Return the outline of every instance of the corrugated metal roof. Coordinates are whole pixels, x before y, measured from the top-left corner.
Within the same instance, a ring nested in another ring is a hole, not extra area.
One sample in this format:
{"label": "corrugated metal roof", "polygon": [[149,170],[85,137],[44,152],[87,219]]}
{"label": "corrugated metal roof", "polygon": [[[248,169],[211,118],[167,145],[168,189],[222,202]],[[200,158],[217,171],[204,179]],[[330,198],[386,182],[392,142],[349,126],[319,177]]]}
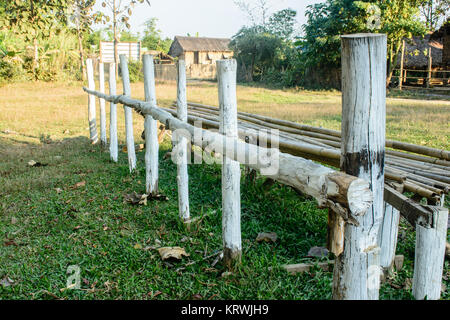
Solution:
{"label": "corrugated metal roof", "polygon": [[216,52],[233,51],[229,47],[230,39],[218,38],[189,37],[176,36],[173,42],[178,42],[181,47],[182,47],[183,51],[199,51],[212,52]]}

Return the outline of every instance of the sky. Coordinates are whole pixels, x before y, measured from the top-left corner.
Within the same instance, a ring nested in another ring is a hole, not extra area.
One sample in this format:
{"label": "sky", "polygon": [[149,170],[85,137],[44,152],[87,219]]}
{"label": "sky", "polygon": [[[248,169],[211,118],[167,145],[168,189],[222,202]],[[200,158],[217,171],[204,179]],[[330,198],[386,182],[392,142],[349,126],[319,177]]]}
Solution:
{"label": "sky", "polygon": [[[229,38],[238,32],[242,26],[249,24],[247,16],[234,4],[233,0],[150,0],[151,6],[145,3],[136,6],[130,22],[132,33],[142,32],[144,22],[153,17],[158,19],[157,27],[162,31],[162,36],[172,38],[176,35],[183,36],[189,34],[194,35],[198,32],[200,37],[206,37]],[[324,0],[269,0],[271,7],[271,12],[275,12],[286,8],[291,8],[297,11],[298,28],[306,21],[305,14],[305,10],[308,5],[316,3],[324,2]],[[102,0],[97,1],[95,9],[101,11],[101,6]],[[247,0],[251,2],[255,0]]]}

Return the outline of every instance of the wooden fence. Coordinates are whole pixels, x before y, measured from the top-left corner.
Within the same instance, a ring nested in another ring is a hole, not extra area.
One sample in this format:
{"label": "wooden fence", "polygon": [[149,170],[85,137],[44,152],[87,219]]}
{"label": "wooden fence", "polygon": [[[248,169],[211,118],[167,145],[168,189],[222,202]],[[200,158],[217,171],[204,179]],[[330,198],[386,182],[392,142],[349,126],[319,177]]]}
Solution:
{"label": "wooden fence", "polygon": [[[384,192],[385,149],[386,61],[387,40],[385,35],[358,34],[343,37],[343,108],[341,173],[303,158],[282,152],[272,144],[270,149],[240,140],[237,119],[236,76],[236,60],[222,60],[217,62],[220,129],[218,133],[188,124],[186,92],[186,70],[183,60],[178,63],[177,102],[176,117],[166,110],[157,106],[153,58],[148,55],[143,56],[145,85],[145,101],[133,100],[131,96],[126,56],[121,56],[120,62],[123,73],[123,95],[116,95],[114,73],[110,73],[110,95],[103,93],[104,77],[100,76],[100,92],[95,90],[92,61],[88,61],[89,88],[83,88],[89,95],[89,113],[90,137],[93,144],[98,141],[95,117],[95,97],[111,103],[110,146],[111,159],[117,162],[117,104],[124,104],[128,156],[130,172],[136,169],[136,160],[132,123],[132,108],[145,117],[146,165],[146,191],[155,195],[158,191],[158,157],[157,120],[173,132],[175,161],[177,165],[177,177],[179,210],[180,218],[186,223],[190,223],[187,163],[187,142],[222,155],[222,201],[223,255],[225,265],[230,268],[239,263],[241,258],[240,205],[240,163],[315,198],[319,206],[329,208],[337,224],[344,227],[342,238],[344,249],[336,258],[334,271],[333,294],[334,299],[378,299],[381,272],[379,236],[389,232],[386,241],[394,243],[398,222],[389,225],[389,229],[379,233],[385,219],[395,219],[385,213]],[[438,299],[440,295],[445,247],[448,210],[442,207],[429,207],[430,222],[423,225],[417,224],[416,257],[413,284],[413,294],[418,299]],[[100,120],[101,142],[106,145],[106,117],[101,103]],[[396,207],[400,208],[409,201],[405,199]]]}

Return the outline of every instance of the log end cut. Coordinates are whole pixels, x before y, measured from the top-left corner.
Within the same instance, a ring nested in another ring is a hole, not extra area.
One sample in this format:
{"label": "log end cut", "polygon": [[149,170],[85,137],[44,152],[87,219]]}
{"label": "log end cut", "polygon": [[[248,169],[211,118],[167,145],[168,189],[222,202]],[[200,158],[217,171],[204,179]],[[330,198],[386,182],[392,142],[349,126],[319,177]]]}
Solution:
{"label": "log end cut", "polygon": [[359,216],[364,215],[369,208],[373,202],[373,194],[370,188],[368,183],[364,180],[358,178],[358,179],[353,180],[350,184],[348,188],[347,195],[348,206],[350,211],[353,215]]}

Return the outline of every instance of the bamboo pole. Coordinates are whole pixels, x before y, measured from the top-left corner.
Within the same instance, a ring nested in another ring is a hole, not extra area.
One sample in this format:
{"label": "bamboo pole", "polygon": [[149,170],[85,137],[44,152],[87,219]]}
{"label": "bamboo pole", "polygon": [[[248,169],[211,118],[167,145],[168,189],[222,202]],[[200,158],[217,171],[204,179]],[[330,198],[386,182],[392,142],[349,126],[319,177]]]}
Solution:
{"label": "bamboo pole", "polygon": [[[106,125],[106,111],[105,100],[103,99],[99,99],[100,105],[100,136],[101,144],[104,148],[107,144]],[[101,61],[99,64],[99,91],[103,93],[105,93],[105,82],[104,69],[104,65]]]}
{"label": "bamboo pole", "polygon": [[[118,146],[117,125],[117,106],[114,102],[110,102],[110,157],[113,162],[118,162]],[[116,81],[115,72],[116,68],[115,63],[109,63],[109,91],[110,95],[116,95]]]}
{"label": "bamboo pole", "polygon": [[[312,145],[316,139],[312,138],[308,138],[308,142],[302,139],[302,141],[307,143],[307,147],[299,142],[301,136],[290,135],[286,137],[286,134],[280,133],[280,149],[291,154],[304,157],[330,165],[337,166],[340,158],[339,151],[327,148],[318,148],[318,144]],[[390,161],[388,156],[387,161],[388,165],[386,165],[385,178],[389,180],[393,180],[402,184],[410,174],[404,170],[393,161]],[[208,128],[218,128],[217,118],[196,112],[189,113],[196,116],[189,116],[189,120],[192,124],[194,121],[207,120]],[[420,190],[421,195],[434,200],[433,189],[431,192],[423,190],[409,184],[406,191],[415,191]],[[240,129],[249,127],[256,129],[266,128],[260,125],[248,125],[248,123],[243,122],[239,122]],[[439,186],[444,189],[446,188],[436,181],[433,185]],[[239,130],[239,136],[245,136],[242,130]],[[166,109],[170,112],[174,114],[174,110]],[[425,181],[425,177],[419,178]]]}
{"label": "bamboo pole", "polygon": [[[136,168],[136,158],[134,142],[133,121],[132,109],[124,105],[125,118],[126,136],[127,149],[129,168],[130,172],[133,172]],[[129,77],[127,58],[126,55],[120,55],[120,64],[122,76],[123,86],[124,95],[130,97],[131,97],[131,89]]]}
{"label": "bamboo pole", "polygon": [[[95,96],[91,94],[88,98],[88,116],[90,136],[90,140],[92,144],[96,144],[98,141],[98,136],[96,122],[96,101]],[[94,72],[93,63],[92,59],[87,59],[86,64],[88,79],[88,86],[90,90],[95,90],[95,85]]]}
{"label": "bamboo pole", "polygon": [[[335,141],[340,141],[335,137],[340,137],[340,133],[338,131],[304,125],[294,122],[266,117],[259,115],[251,114],[243,112],[238,112],[239,119],[242,119],[250,117],[265,122],[273,123],[281,126],[295,128],[304,131],[309,131],[325,135],[320,137],[327,138],[326,135],[331,136],[330,140]],[[450,152],[445,150],[416,145],[393,140],[386,140],[386,147],[415,153],[445,160],[445,165],[450,166]],[[188,105],[202,108],[217,111],[217,107],[208,106],[189,102]]]}
{"label": "bamboo pole", "polygon": [[[175,159],[177,166],[177,176],[178,194],[179,214],[184,222],[190,222],[189,199],[189,185],[187,161],[188,155],[188,147],[186,138],[181,132],[177,137],[177,142],[176,149],[171,153],[176,155]],[[177,79],[177,116],[180,121],[187,122],[188,115],[187,108],[186,72],[186,65],[184,60],[178,60],[177,69],[178,74]]]}
{"label": "bamboo pole", "polygon": [[[229,158],[230,152],[228,145],[224,144],[224,148],[222,168],[222,226],[223,234],[224,262],[227,268],[232,269],[240,263],[242,251],[241,236],[241,228],[240,171],[240,163]],[[220,133],[231,138],[237,139],[238,135],[237,116],[236,81],[237,67],[237,61],[233,59],[231,60],[221,60],[217,61],[217,73],[219,93],[220,117]]]}
{"label": "bamboo pole", "polygon": [[356,300],[377,300],[379,296],[380,274],[380,249],[378,245],[378,232],[383,218],[384,208],[383,196],[384,176],[386,96],[385,84],[386,80],[386,66],[387,36],[382,34],[358,34],[342,36],[342,109],[342,150],[341,169],[346,173],[357,176],[370,181],[371,187],[374,197],[374,202],[365,215],[357,218],[359,226],[347,224],[345,228],[344,249],[343,253],[336,258],[336,264],[334,269],[333,292],[333,299]]}
{"label": "bamboo pole", "polygon": [[[159,175],[158,171],[159,157],[158,152],[159,154],[158,133],[157,122],[151,115],[146,114],[144,123],[146,150],[145,156],[146,176],[146,190],[147,194],[158,195],[158,183]],[[143,55],[144,81],[145,101],[150,103],[152,107],[157,107],[155,83],[154,62],[152,55]]]}

